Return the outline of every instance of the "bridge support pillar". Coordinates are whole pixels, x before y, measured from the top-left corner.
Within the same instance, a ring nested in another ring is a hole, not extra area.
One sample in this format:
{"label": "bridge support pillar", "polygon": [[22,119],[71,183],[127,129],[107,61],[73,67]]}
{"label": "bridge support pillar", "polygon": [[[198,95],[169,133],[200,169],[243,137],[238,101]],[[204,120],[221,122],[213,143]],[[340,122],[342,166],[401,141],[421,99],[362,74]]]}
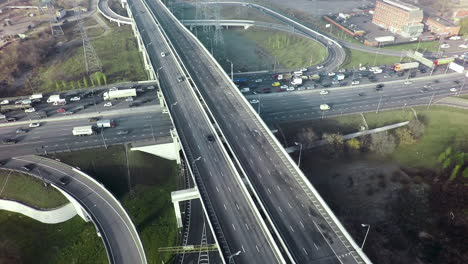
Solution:
{"label": "bridge support pillar", "polygon": [[164,98],[163,94],[159,89],[157,92],[157,96],[159,100],[159,102],[162,108],[163,106],[164,108],[167,107],[166,102]]}
{"label": "bridge support pillar", "polygon": [[71,203],[74,207],[76,212],[85,222],[89,222],[91,219],[91,218],[84,208],[81,205],[77,200],[67,193],[59,188],[52,184],[51,186],[53,187],[63,194]]}
{"label": "bridge support pillar", "polygon": [[196,187],[188,189],[171,192],[171,199],[173,203],[176,216],[177,224],[178,228],[180,228],[183,226],[182,223],[182,219],[181,214],[180,207],[179,203],[181,202],[190,200],[195,199],[199,199],[200,197],[198,190]]}
{"label": "bridge support pillar", "polygon": [[181,147],[179,139],[177,133],[175,129],[170,129],[171,138],[166,137],[160,138],[148,142],[136,143],[135,146],[130,149],[132,151],[140,151],[154,155],[163,158],[170,160],[175,160],[179,164],[181,163],[180,154]]}

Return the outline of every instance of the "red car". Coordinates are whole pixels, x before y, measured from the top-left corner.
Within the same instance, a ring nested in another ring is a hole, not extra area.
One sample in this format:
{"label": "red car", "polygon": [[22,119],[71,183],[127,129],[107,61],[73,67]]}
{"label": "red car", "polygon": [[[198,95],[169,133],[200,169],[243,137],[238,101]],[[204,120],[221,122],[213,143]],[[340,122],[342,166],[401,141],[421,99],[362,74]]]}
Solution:
{"label": "red car", "polygon": [[55,112],[59,113],[63,113],[66,112],[66,109],[62,108],[59,109]]}

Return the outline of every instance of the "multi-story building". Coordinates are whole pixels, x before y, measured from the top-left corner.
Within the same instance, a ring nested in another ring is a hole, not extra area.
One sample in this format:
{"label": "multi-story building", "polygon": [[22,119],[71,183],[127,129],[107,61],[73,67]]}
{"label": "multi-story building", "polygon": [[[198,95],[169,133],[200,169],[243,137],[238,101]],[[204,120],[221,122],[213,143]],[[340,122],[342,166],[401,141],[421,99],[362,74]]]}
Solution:
{"label": "multi-story building", "polygon": [[373,23],[394,33],[406,37],[415,37],[420,35],[424,31],[423,16],[423,11],[418,7],[396,0],[377,0],[372,21]]}
{"label": "multi-story building", "polygon": [[441,36],[447,36],[458,35],[460,31],[460,26],[457,26],[450,22],[439,17],[430,17],[426,19],[425,23],[429,31]]}

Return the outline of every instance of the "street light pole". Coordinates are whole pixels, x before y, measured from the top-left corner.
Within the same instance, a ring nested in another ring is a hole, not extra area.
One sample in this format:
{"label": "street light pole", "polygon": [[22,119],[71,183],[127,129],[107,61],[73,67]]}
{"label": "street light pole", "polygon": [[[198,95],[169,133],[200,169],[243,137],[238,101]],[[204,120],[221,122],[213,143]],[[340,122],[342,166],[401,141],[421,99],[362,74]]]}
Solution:
{"label": "street light pole", "polygon": [[379,109],[383,96],[383,93],[381,97],[379,100],[379,102],[377,108],[376,113],[378,113]]}
{"label": "street light pole", "polygon": [[231,61],[227,59],[227,60],[231,65],[231,80],[233,80],[233,65],[232,61]]}
{"label": "street light pole", "polygon": [[459,96],[463,89],[465,85],[466,81],[466,77],[464,77],[463,85],[462,86],[459,91],[457,96]]}
{"label": "street light pole", "polygon": [[362,227],[367,227],[367,231],[366,232],[365,237],[361,246],[361,249],[363,249],[365,243],[370,229],[370,225],[368,224],[361,224]]}
{"label": "street light pole", "polygon": [[428,111],[431,104],[436,92],[434,92],[433,95],[432,95],[427,107],[427,109]]}
{"label": "street light pole", "polygon": [[228,264],[230,264],[233,257],[234,257],[239,255],[243,252],[239,251],[233,254],[228,257]]}
{"label": "street light pole", "polygon": [[298,167],[300,168],[301,159],[302,151],[302,145],[303,147],[302,143],[297,142],[293,142],[296,144],[294,145],[299,145],[300,147],[300,151],[298,161]]}

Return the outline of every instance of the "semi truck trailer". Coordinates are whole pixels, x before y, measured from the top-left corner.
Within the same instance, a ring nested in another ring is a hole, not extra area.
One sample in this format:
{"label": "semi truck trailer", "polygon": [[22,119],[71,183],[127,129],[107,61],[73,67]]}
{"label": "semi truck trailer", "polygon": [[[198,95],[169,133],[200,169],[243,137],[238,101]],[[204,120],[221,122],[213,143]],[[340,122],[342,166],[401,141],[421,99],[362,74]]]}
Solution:
{"label": "semi truck trailer", "polygon": [[109,100],[125,98],[132,97],[136,97],[136,89],[125,89],[123,90],[117,90],[105,92],[103,95],[103,99],[105,100]]}
{"label": "semi truck trailer", "polygon": [[72,133],[74,136],[84,136],[91,135],[95,134],[95,130],[94,130],[93,126],[89,125],[90,126],[85,126],[75,127],[73,128]]}

